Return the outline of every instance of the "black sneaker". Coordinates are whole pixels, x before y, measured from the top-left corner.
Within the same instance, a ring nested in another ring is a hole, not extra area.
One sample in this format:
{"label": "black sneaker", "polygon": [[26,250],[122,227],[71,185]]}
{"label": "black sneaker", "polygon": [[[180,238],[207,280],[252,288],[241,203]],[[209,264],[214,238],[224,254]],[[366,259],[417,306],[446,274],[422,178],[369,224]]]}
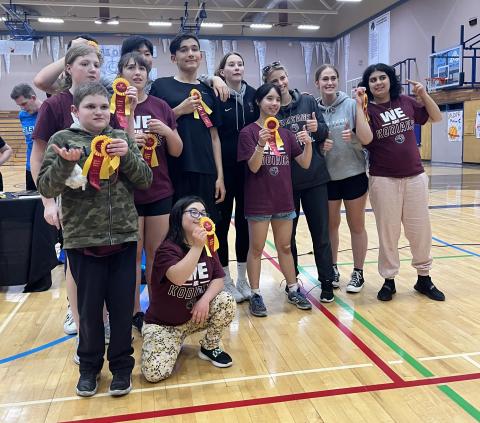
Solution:
{"label": "black sneaker", "polygon": [[138,330],[141,333],[143,325],[144,319],[144,313],[142,312],[138,312],[133,316],[132,321],[132,326]]}
{"label": "black sneaker", "polygon": [[381,301],[388,301],[392,300],[393,296],[396,292],[394,279],[385,279],[385,281],[381,289],[378,293],[377,295],[377,299]]}
{"label": "black sneaker", "polygon": [[109,394],[113,396],[122,396],[127,394],[131,391],[132,387],[131,374],[115,373],[111,382],[109,390]]}
{"label": "black sneaker", "polygon": [[199,358],[203,360],[210,361],[214,366],[222,368],[230,367],[233,364],[232,359],[229,354],[228,354],[218,347],[211,350],[208,350],[202,347],[201,347],[198,354]]}
{"label": "black sneaker", "polygon": [[90,397],[96,394],[98,387],[98,380],[100,376],[100,373],[97,374],[93,373],[86,373],[84,374],[80,374],[80,377],[76,387],[76,391],[77,395],[84,397]]}
{"label": "black sneaker", "polygon": [[335,299],[333,292],[333,285],[332,281],[328,280],[326,280],[321,282],[321,288],[320,301],[325,303],[329,303],[334,301]]}
{"label": "black sneaker", "polygon": [[337,265],[333,265],[333,277],[332,284],[335,289],[340,287],[340,274]]}
{"label": "black sneaker", "polygon": [[436,288],[431,279],[430,276],[418,276],[417,283],[415,284],[414,289],[433,300],[438,301],[445,301],[445,295],[441,291]]}
{"label": "black sneaker", "polygon": [[346,288],[346,292],[349,293],[357,293],[361,291],[365,282],[363,276],[363,272],[354,269],[351,275],[351,279]]}

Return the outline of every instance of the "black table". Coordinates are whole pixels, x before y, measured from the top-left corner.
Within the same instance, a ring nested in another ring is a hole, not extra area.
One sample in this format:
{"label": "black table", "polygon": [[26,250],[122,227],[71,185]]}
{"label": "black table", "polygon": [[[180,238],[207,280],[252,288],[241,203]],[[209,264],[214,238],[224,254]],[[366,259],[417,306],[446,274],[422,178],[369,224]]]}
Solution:
{"label": "black table", "polygon": [[46,222],[43,216],[44,210],[40,197],[30,197],[12,198],[10,194],[8,199],[0,199],[0,286],[25,285],[24,292],[35,292],[48,290],[52,284],[51,277],[51,270],[57,266],[58,262],[54,248],[58,238],[58,230]]}

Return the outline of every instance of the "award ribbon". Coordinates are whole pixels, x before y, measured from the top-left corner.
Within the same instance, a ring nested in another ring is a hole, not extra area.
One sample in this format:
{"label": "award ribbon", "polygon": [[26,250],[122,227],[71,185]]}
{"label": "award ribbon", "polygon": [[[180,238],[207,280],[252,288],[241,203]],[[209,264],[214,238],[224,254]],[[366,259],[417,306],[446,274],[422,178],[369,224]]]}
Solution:
{"label": "award ribbon", "polygon": [[279,151],[280,147],[284,145],[283,141],[280,136],[278,131],[279,125],[279,121],[274,117],[268,117],[264,123],[264,128],[269,129],[271,134],[271,136],[268,142],[270,149],[274,155],[279,156],[281,155]]}
{"label": "award ribbon", "polygon": [[98,51],[96,52],[100,52],[100,48],[98,43],[94,41],[90,40],[88,40],[87,42],[87,46],[88,45],[96,49]]}
{"label": "award ribbon", "polygon": [[112,86],[114,93],[111,98],[110,107],[110,111],[112,114],[116,114],[119,123],[122,128],[127,128],[127,120],[126,116],[130,116],[130,106],[128,98],[126,96],[126,91],[130,84],[126,79],[122,78],[117,78],[113,81]]}
{"label": "award ribbon", "polygon": [[112,140],[108,137],[104,135],[94,137],[91,143],[91,152],[84,164],[82,172],[83,177],[88,175],[89,182],[95,189],[100,190],[100,179],[108,179],[116,170],[120,164],[120,157],[116,156],[111,159],[106,151],[106,147]]}
{"label": "award ribbon", "polygon": [[200,104],[196,110],[194,112],[194,118],[197,119],[202,119],[208,129],[209,128],[213,126],[213,125],[208,115],[212,113],[212,111],[209,107],[202,99],[201,92],[196,89],[192,89],[190,92],[190,96],[192,96],[200,100]]}
{"label": "award ribbon", "polygon": [[156,134],[152,133],[146,133],[147,139],[145,144],[142,148],[141,152],[144,159],[147,164],[151,168],[159,166],[158,160],[156,152],[156,148],[158,145],[158,139]]}
{"label": "award ribbon", "polygon": [[207,254],[210,258],[214,252],[219,248],[219,242],[217,237],[215,233],[215,224],[210,218],[206,217],[200,217],[200,225],[206,230],[207,234],[207,241],[205,245],[205,249]]}
{"label": "award ribbon", "polygon": [[368,114],[368,96],[365,92],[364,94],[363,99],[363,112],[364,112],[367,123],[370,123],[370,118]]}

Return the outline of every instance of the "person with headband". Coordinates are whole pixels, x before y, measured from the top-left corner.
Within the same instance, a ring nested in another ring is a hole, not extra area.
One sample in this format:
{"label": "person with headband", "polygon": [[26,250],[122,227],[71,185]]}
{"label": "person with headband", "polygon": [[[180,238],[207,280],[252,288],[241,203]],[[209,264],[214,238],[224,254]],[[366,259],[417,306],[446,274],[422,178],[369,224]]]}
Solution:
{"label": "person with headband", "polygon": [[318,279],[321,285],[320,301],[328,303],[334,301],[333,284],[332,256],[328,231],[328,207],[327,184],[330,178],[327,169],[324,156],[331,148],[331,141],[326,139],[327,135],[327,127],[314,97],[308,94],[301,94],[297,89],[290,89],[287,71],[283,65],[277,61],[263,68],[263,78],[264,82],[272,83],[280,89],[281,95],[281,106],[277,114],[280,126],[288,129],[294,133],[300,148],[304,148],[303,138],[307,137],[312,139],[312,159],[309,167],[305,169],[296,163],[292,163],[292,176],[293,194],[296,216],[293,222],[293,228],[291,242],[296,274],[299,275],[298,264],[298,257],[296,241],[296,233],[301,205],[306,218],[313,245],[313,252],[317,269]]}

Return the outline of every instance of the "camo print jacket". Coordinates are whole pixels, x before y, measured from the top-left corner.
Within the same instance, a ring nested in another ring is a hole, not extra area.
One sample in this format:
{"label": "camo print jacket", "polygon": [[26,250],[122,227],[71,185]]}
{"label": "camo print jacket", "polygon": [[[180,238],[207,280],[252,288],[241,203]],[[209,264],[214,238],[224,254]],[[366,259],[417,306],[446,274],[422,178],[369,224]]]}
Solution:
{"label": "camo print jacket", "polygon": [[127,154],[121,158],[118,177],[114,174],[107,180],[100,180],[101,190],[97,190],[88,183],[84,192],[82,188],[72,189],[64,184],[75,166],[75,162],[66,161],[55,153],[50,144],[55,144],[63,148],[67,143],[70,148],[86,148],[87,157],[83,155],[77,164],[82,168],[91,149],[90,146],[93,136],[84,130],[73,127],[58,132],[52,136],[49,142],[39,175],[37,183],[38,190],[44,197],[53,198],[61,195],[61,209],[64,244],[64,249],[111,245],[138,240],[138,217],[134,203],[133,192],[134,188],[146,189],[150,186],[152,179],[152,172],[142,157],[136,144],[129,139],[124,131],[108,127],[101,133],[112,138],[119,138],[127,140],[129,147]]}

